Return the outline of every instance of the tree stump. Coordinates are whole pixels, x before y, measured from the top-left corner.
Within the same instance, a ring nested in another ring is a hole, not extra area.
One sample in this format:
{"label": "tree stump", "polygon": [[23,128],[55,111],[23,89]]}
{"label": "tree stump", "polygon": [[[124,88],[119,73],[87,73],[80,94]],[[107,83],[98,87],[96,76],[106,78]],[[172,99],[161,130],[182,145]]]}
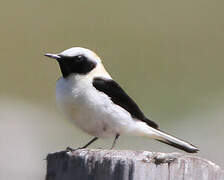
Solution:
{"label": "tree stump", "polygon": [[224,171],[220,169],[220,167],[210,161],[196,156],[180,154],[181,153],[156,153],[145,151],[114,150],[103,150],[99,149],[95,150],[91,149],[84,149],[80,150],[77,150],[73,152],[65,152],[65,151],[49,154],[47,157],[47,169],[46,180],[224,180]]}

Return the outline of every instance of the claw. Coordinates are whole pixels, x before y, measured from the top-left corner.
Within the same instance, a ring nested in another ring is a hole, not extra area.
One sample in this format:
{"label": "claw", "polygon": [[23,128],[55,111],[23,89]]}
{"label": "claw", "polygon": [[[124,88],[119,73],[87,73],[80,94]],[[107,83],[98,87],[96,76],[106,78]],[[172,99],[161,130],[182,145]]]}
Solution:
{"label": "claw", "polygon": [[72,152],[77,150],[81,148],[76,148],[76,149],[69,147],[68,148],[67,146],[66,151],[68,151]]}

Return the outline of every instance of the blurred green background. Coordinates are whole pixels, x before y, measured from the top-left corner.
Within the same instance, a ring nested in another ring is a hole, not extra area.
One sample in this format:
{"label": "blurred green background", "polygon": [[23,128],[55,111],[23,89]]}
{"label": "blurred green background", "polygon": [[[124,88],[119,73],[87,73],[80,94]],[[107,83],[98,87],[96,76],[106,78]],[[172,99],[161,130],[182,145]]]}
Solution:
{"label": "blurred green background", "polygon": [[[44,179],[45,171],[45,158],[47,153],[61,150],[68,146],[77,147],[86,143],[90,137],[74,127],[57,109],[55,101],[55,87],[56,81],[61,75],[57,64],[42,55],[46,53],[57,53],[65,49],[75,46],[85,47],[93,50],[101,57],[107,69],[110,73],[135,100],[146,114],[157,122],[163,130],[189,141],[199,147],[200,151],[198,155],[206,158],[224,167],[223,143],[224,111],[224,21],[223,1],[195,0],[181,1],[177,0],[165,1],[160,0],[156,1],[105,1],[101,0],[97,1],[64,1],[23,0],[19,1],[2,1],[0,8],[0,32],[1,36],[0,51],[1,64],[0,69],[0,145],[1,149],[0,174],[0,179],[12,179],[35,180]],[[133,149],[166,152],[179,151],[168,146],[149,139],[138,137],[120,137],[116,149]],[[106,148],[110,147],[112,139],[99,141],[90,147],[101,147]]]}

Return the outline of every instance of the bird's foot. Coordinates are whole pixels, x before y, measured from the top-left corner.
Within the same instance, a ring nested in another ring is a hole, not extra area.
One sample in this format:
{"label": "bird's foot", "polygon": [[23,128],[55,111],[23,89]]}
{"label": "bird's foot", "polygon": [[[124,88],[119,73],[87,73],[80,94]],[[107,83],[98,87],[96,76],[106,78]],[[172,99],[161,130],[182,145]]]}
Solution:
{"label": "bird's foot", "polygon": [[67,146],[66,151],[68,151],[72,152],[78,150],[83,148],[74,148],[76,149],[69,147],[68,148]]}

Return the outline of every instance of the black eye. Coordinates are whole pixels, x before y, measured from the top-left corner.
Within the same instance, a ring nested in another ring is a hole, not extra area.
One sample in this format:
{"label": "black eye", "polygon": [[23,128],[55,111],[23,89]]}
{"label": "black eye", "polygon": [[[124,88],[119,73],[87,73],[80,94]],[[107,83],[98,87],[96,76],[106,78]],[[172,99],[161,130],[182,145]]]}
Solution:
{"label": "black eye", "polygon": [[81,55],[80,55],[78,56],[77,57],[78,62],[79,61],[83,61],[87,59],[83,56]]}

